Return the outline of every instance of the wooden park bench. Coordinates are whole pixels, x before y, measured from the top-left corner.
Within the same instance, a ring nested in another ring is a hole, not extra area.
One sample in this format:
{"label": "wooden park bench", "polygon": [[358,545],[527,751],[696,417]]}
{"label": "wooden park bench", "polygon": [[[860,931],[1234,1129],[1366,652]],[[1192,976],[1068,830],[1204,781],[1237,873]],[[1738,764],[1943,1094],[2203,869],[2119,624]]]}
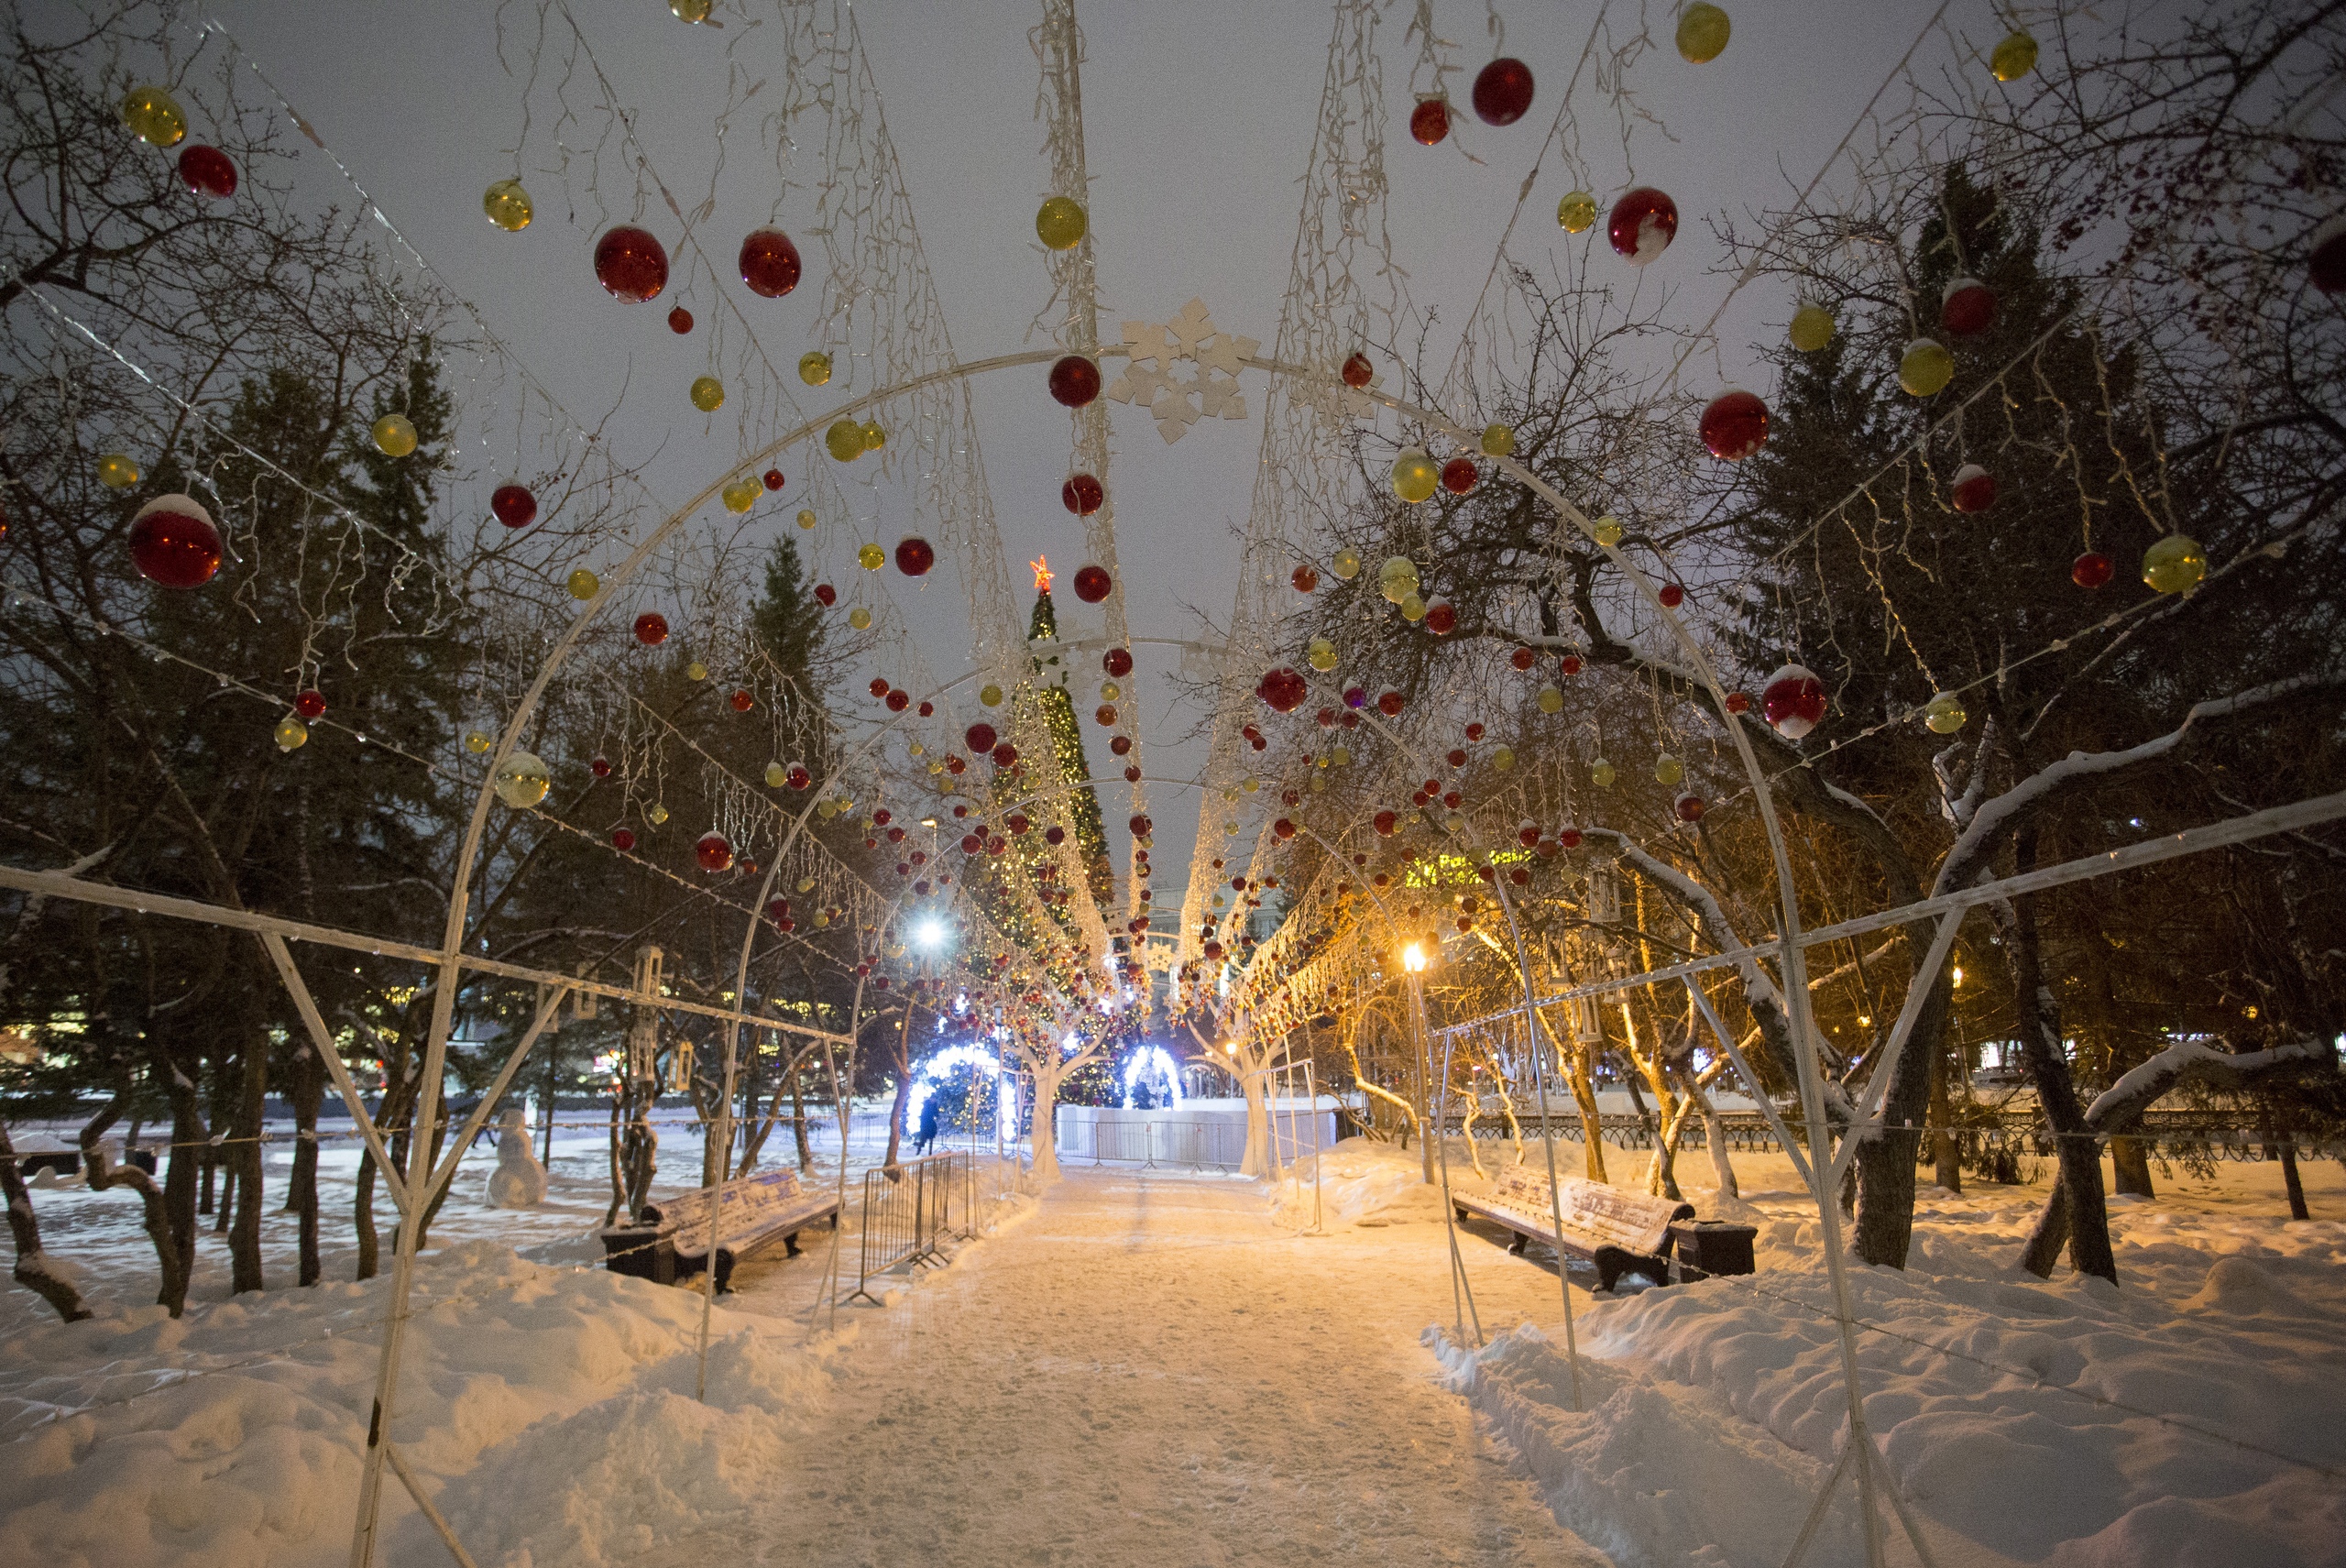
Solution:
{"label": "wooden park bench", "polygon": [[[782,1241],[791,1256],[799,1255],[798,1233],[824,1218],[837,1227],[840,1207],[837,1196],[802,1191],[796,1171],[778,1168],[729,1181],[723,1189],[723,1208],[718,1219],[715,1288],[720,1293],[728,1289],[735,1263]],[[633,1223],[607,1226],[600,1232],[608,1270],[668,1285],[698,1273],[707,1266],[711,1189],[705,1188],[644,1204]]]}
{"label": "wooden park bench", "polygon": [[[1579,1179],[1564,1179],[1552,1204],[1546,1177],[1522,1165],[1504,1170],[1483,1194],[1451,1194],[1459,1220],[1480,1216],[1514,1233],[1508,1250],[1520,1254],[1531,1239],[1595,1263],[1602,1289],[1610,1291],[1624,1274],[1635,1273],[1665,1284],[1670,1282],[1670,1253],[1678,1245],[1682,1278],[1751,1271],[1752,1227],[1695,1221],[1693,1204],[1622,1190]],[[1563,1224],[1560,1234],[1555,1223],[1559,1210]]]}

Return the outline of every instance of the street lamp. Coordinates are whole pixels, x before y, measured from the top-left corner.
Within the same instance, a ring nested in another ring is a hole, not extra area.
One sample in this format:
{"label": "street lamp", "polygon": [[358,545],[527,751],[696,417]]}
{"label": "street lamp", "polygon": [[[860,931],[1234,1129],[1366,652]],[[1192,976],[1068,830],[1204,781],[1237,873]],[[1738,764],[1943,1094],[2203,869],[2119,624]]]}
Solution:
{"label": "street lamp", "polygon": [[[1419,1083],[1419,1103],[1422,1129],[1432,1129],[1431,1072],[1420,976],[1429,965],[1429,955],[1421,945],[1413,941],[1403,949],[1402,963],[1407,973],[1412,1006],[1412,1024],[1416,1038],[1416,1068]],[[1438,1129],[1420,1138],[1423,1180],[1431,1186],[1436,1180],[1431,1140]]]}
{"label": "street lamp", "polygon": [[1413,975],[1423,971],[1428,966],[1428,959],[1421,946],[1417,943],[1411,943],[1405,948],[1402,957],[1405,969]]}

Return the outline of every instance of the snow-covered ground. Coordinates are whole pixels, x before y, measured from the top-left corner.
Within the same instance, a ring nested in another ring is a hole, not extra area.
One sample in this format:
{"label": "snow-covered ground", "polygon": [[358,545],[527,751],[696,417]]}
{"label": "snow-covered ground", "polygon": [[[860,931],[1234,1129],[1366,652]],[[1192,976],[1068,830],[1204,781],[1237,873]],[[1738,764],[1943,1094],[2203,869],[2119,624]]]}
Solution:
{"label": "snow-covered ground", "polygon": [[[1457,1239],[1487,1345],[1458,1325],[1439,1198],[1420,1183],[1416,1155],[1351,1142],[1282,1181],[1075,1169],[1043,1200],[998,1209],[996,1233],[873,1308],[819,1305],[825,1248],[746,1264],[714,1319],[708,1404],[692,1399],[700,1297],[603,1273],[592,1234],[608,1191],[599,1129],[559,1136],[548,1203],[518,1214],[481,1204],[487,1151],[466,1169],[422,1266],[398,1441],[481,1564],[589,1564],[711,1551],[792,1563],[1276,1563],[1373,1555],[1396,1563],[1778,1563],[1836,1447],[1843,1399],[1813,1223],[1781,1157],[1736,1157],[1760,1241],[1760,1275],[1602,1299],[1573,1273],[1588,1411],[1573,1413],[1553,1261],[1508,1255],[1495,1230],[1464,1227]],[[1869,1419],[1942,1564],[2346,1563],[2346,1176],[2308,1164],[2315,1222],[2286,1223],[2277,1169],[2242,1165],[2114,1209],[2122,1286],[2030,1279],[2011,1266],[2043,1189],[1926,1190],[1913,1268],[1856,1273]],[[292,1217],[270,1214],[271,1290],[228,1299],[225,1240],[206,1234],[193,1306],[177,1323],[158,1310],[132,1195],[36,1191],[49,1247],[81,1272],[101,1317],[65,1326],[23,1289],[0,1291],[0,1561],[123,1568],[159,1563],[323,1564],[343,1560],[385,1292],[382,1281],[291,1289]],[[347,1153],[328,1152],[326,1277],[348,1281]],[[385,1561],[437,1564],[446,1553],[395,1489]],[[1860,1561],[1847,1493],[1810,1561]],[[678,1129],[663,1141],[663,1171],[689,1180],[698,1152]],[[1642,1159],[1616,1152],[1615,1179],[1635,1178]],[[1689,1188],[1705,1214],[1737,1209]],[[878,1154],[859,1136],[850,1172]]]}

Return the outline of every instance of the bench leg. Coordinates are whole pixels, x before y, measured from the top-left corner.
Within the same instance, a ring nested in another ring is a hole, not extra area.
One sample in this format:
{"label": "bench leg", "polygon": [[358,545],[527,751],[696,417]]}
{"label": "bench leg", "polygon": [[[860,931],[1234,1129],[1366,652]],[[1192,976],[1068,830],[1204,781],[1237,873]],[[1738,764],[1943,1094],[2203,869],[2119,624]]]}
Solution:
{"label": "bench leg", "polygon": [[786,1234],[784,1238],[787,1257],[795,1257],[800,1255],[801,1252],[797,1238],[798,1234],[795,1231]]}
{"label": "bench leg", "polygon": [[735,1266],[735,1256],[729,1249],[720,1247],[717,1252],[713,1283],[713,1294],[724,1294],[729,1290],[729,1280]]}
{"label": "bench leg", "polygon": [[1659,1286],[1670,1283],[1668,1263],[1662,1256],[1637,1254],[1621,1247],[1607,1245],[1596,1248],[1593,1260],[1600,1274],[1600,1290],[1611,1291],[1621,1277],[1628,1273],[1652,1278]]}
{"label": "bench leg", "polygon": [[1524,1254],[1528,1245],[1529,1237],[1523,1233],[1518,1232],[1512,1234],[1507,1251],[1511,1254],[1519,1255]]}

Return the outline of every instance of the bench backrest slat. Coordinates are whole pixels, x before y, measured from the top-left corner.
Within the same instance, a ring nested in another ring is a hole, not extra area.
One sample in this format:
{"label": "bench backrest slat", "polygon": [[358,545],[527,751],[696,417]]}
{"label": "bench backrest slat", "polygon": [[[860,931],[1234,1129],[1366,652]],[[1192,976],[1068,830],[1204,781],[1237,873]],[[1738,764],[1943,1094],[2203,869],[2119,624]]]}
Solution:
{"label": "bench backrest slat", "polygon": [[1576,1178],[1564,1178],[1552,1205],[1545,1175],[1522,1165],[1504,1170],[1492,1183],[1496,1201],[1552,1225],[1552,1209],[1561,1208],[1564,1227],[1606,1244],[1645,1254],[1659,1253],[1672,1220],[1692,1217],[1693,1206],[1679,1201],[1627,1191]]}
{"label": "bench backrest slat", "polygon": [[[724,1190],[724,1205],[719,1223],[720,1234],[734,1236],[754,1228],[763,1212],[785,1206],[798,1196],[799,1182],[796,1171],[782,1167],[729,1182]],[[638,1223],[655,1223],[663,1234],[674,1234],[699,1230],[705,1232],[709,1221],[710,1189],[706,1188],[663,1198],[644,1208],[646,1216],[656,1214],[656,1223],[647,1218]]]}

